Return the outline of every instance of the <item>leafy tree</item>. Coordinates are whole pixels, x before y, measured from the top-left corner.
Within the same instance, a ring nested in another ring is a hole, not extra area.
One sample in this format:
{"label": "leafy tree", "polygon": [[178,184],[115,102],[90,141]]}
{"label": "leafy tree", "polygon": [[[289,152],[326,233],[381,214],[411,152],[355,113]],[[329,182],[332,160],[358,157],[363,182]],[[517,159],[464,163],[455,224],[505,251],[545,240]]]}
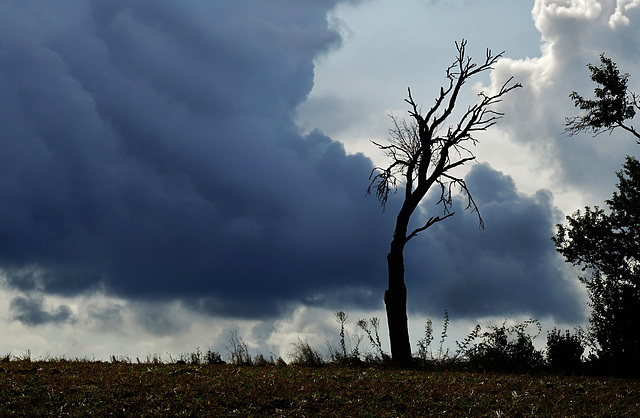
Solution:
{"label": "leafy tree", "polygon": [[[584,213],[577,212],[567,218],[568,226],[558,225],[557,234],[553,239],[559,252],[570,262],[590,271],[590,277],[579,277],[586,284],[592,309],[589,320],[591,335],[599,346],[598,357],[613,372],[638,374],[640,367],[638,356],[640,327],[636,319],[640,311],[640,292],[638,280],[638,265],[640,229],[640,166],[635,158],[628,156],[622,170],[617,173],[619,193],[614,192],[613,199],[605,201],[609,208],[609,213],[598,207],[586,207]],[[599,66],[588,64],[592,79],[597,85],[594,91],[595,99],[587,100],[574,91],[570,96],[576,106],[587,113],[583,115],[565,119],[565,132],[571,135],[586,132],[597,135],[620,128],[631,133],[640,144],[640,134],[629,122],[640,108],[639,95],[628,90],[629,73],[621,74],[612,60],[601,54]]]}
{"label": "leafy tree", "polygon": [[600,57],[601,62],[600,66],[588,64],[591,75],[591,80],[598,84],[594,91],[595,99],[585,99],[575,91],[570,94],[570,98],[574,101],[575,106],[586,111],[585,115],[565,118],[565,132],[572,136],[581,132],[587,132],[596,135],[605,132],[610,132],[617,128],[622,128],[635,136],[640,144],[640,135],[632,126],[627,124],[627,120],[632,119],[639,108],[638,94],[627,91],[629,74],[625,73],[621,75],[616,64],[602,53]]}
{"label": "leafy tree", "polygon": [[622,170],[618,172],[618,192],[614,192],[612,199],[606,201],[608,212],[598,207],[586,207],[584,213],[578,211],[567,217],[567,225],[557,225],[557,233],[553,238],[557,250],[572,264],[581,266],[583,271],[589,271],[591,276],[579,278],[587,287],[592,312],[589,319],[591,332],[599,345],[598,357],[613,373],[640,373],[640,164],[636,158],[628,156]]}
{"label": "leafy tree", "polygon": [[[404,249],[406,244],[424,230],[454,214],[451,210],[453,189],[457,186],[468,198],[467,208],[478,211],[464,180],[453,174],[454,169],[476,158],[468,147],[477,143],[474,133],[484,131],[496,123],[502,114],[491,110],[491,106],[500,101],[502,96],[521,85],[511,83],[512,77],[494,94],[480,93],[478,102],[461,113],[456,123],[449,124],[461,89],[470,78],[491,69],[503,53],[494,56],[488,49],[483,63],[477,65],[466,54],[466,40],[456,44],[457,56],[453,64],[446,69],[447,86],[442,88],[434,104],[424,115],[414,100],[409,89],[406,101],[409,105],[410,123],[391,116],[393,124],[388,144],[376,144],[389,157],[389,165],[385,168],[375,168],[371,173],[368,193],[374,191],[384,209],[390,194],[395,193],[399,183],[404,187],[404,200],[398,213],[388,256],[388,286],[384,298],[388,322],[392,356],[394,362],[404,364],[411,362],[411,354],[406,307],[407,293],[404,277]],[[411,217],[427,193],[434,187],[439,189],[442,215],[432,215],[424,224],[412,230],[408,229]],[[483,226],[482,218],[478,215],[480,226]]]}

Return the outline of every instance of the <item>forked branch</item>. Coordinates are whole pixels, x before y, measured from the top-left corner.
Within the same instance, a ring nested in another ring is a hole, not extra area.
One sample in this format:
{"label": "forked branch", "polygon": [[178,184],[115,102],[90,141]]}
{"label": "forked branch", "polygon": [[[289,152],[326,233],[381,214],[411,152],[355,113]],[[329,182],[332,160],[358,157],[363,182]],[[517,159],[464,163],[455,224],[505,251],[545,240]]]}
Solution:
{"label": "forked branch", "polygon": [[[449,123],[463,86],[472,77],[483,72],[492,70],[495,63],[502,57],[503,53],[495,55],[488,48],[483,62],[475,63],[466,53],[467,40],[456,43],[457,57],[446,70],[446,85],[441,88],[433,106],[423,115],[409,88],[405,101],[409,106],[408,113],[412,120],[410,124],[391,115],[393,125],[389,132],[389,143],[384,145],[374,142],[390,160],[386,168],[376,168],[371,172],[368,193],[374,191],[384,210],[390,194],[395,193],[401,184],[405,189],[403,205],[399,213],[394,236],[406,242],[434,224],[452,216],[452,187],[457,186],[468,199],[467,209],[472,208],[478,215],[480,227],[484,225],[477,206],[463,180],[452,175],[451,171],[476,158],[467,143],[474,145],[478,142],[474,136],[476,132],[485,131],[496,124],[504,114],[492,108],[508,93],[523,86],[511,77],[502,84],[498,91],[491,94],[480,92],[478,102],[466,109],[455,123]],[[441,188],[440,200],[436,203],[443,206],[443,216],[431,216],[425,224],[407,234],[409,219],[429,190],[436,184]]]}

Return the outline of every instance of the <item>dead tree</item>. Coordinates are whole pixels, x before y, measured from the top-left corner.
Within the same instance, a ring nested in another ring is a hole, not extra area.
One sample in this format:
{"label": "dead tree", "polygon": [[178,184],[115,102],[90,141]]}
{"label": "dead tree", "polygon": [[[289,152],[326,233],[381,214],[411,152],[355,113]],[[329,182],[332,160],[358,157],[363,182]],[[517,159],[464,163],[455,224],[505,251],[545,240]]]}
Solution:
{"label": "dead tree", "polygon": [[[388,287],[384,295],[390,338],[392,358],[395,363],[403,365],[410,363],[412,358],[408,331],[407,304],[407,291],[404,275],[404,247],[410,240],[433,225],[454,215],[452,208],[452,197],[457,191],[466,196],[467,208],[477,213],[480,227],[484,227],[478,208],[463,178],[456,176],[453,170],[476,158],[469,147],[478,143],[474,135],[478,131],[485,131],[496,123],[504,114],[492,110],[491,106],[501,101],[502,96],[522,85],[510,78],[493,94],[479,93],[477,104],[467,107],[455,124],[449,122],[462,87],[473,76],[492,69],[503,53],[494,55],[487,49],[484,63],[476,64],[466,53],[466,41],[456,42],[457,56],[453,64],[446,69],[447,86],[441,88],[434,105],[423,116],[409,89],[406,101],[409,106],[410,122],[391,116],[393,124],[387,144],[373,143],[386,153],[390,164],[385,168],[377,167],[371,172],[368,193],[374,192],[384,209],[390,194],[395,194],[399,186],[403,188],[404,200],[398,213],[389,252],[387,256],[388,272]],[[409,224],[412,216],[422,200],[432,188],[438,189],[441,214],[430,217],[419,227],[409,231]]]}

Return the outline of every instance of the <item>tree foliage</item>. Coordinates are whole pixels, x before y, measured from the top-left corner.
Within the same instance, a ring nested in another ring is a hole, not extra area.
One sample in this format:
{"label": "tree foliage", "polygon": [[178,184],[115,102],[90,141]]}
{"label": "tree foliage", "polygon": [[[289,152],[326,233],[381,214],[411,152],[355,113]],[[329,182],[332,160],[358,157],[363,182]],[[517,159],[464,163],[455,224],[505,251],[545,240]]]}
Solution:
{"label": "tree foliage", "polygon": [[592,81],[596,82],[598,86],[594,90],[595,99],[586,99],[575,91],[570,94],[570,98],[574,101],[575,106],[587,112],[585,115],[565,118],[565,132],[572,136],[581,132],[587,132],[596,135],[605,132],[610,132],[617,128],[621,128],[633,134],[640,144],[640,134],[631,126],[626,121],[632,119],[640,107],[638,94],[629,91],[627,86],[629,74],[620,74],[616,64],[602,53],[600,57],[601,64],[597,66],[588,63]]}
{"label": "tree foliage", "polygon": [[579,211],[567,217],[567,225],[557,224],[557,233],[553,238],[557,249],[567,261],[579,266],[590,275],[580,277],[581,281],[586,285],[592,310],[589,320],[591,330],[599,346],[598,355],[603,362],[614,371],[620,373],[632,372],[636,374],[640,371],[640,163],[635,157],[627,157],[622,170],[618,172],[618,191],[613,193],[613,197],[606,201],[609,210],[586,207],[583,213]]}

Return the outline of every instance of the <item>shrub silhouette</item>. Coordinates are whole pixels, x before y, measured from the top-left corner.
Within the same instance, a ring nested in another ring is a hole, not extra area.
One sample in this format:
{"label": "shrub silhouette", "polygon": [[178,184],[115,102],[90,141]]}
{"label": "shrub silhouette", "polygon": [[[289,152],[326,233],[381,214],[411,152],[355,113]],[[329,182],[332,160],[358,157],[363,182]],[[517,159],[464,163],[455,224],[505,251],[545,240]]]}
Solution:
{"label": "shrub silhouette", "polygon": [[585,348],[585,338],[581,330],[578,330],[576,334],[571,334],[568,329],[564,334],[556,328],[555,328],[547,334],[547,362],[549,366],[553,371],[573,374],[581,371],[582,367],[582,362],[581,358]]}
{"label": "shrub silhouette", "polygon": [[[544,363],[542,353],[533,346],[533,341],[541,331],[540,323],[536,320],[531,319],[512,327],[506,327],[506,319],[500,327],[490,326],[488,331],[481,334],[482,341],[467,350],[467,355],[470,366],[481,371],[521,371],[539,369]],[[526,332],[528,325],[537,325],[538,333],[532,336]]]}

